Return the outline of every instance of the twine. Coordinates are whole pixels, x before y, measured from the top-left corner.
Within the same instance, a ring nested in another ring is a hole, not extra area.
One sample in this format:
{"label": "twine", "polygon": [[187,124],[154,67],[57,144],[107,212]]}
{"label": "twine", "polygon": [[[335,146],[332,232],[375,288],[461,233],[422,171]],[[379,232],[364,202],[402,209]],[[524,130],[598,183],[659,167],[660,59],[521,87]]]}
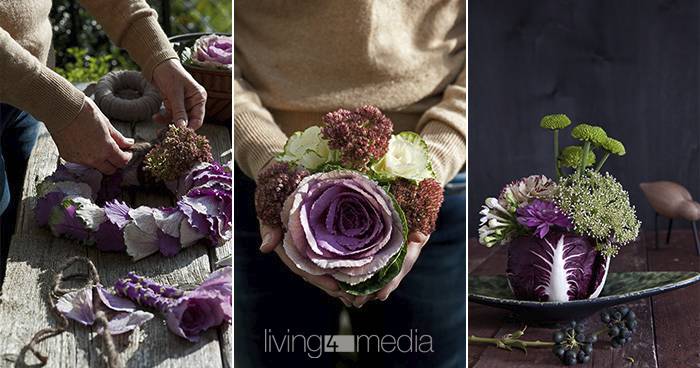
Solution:
{"label": "twine", "polygon": [[30,341],[25,345],[24,349],[31,351],[36,358],[40,361],[42,367],[48,363],[48,356],[38,351],[37,347],[39,343],[52,337],[57,336],[66,331],[69,325],[69,320],[58,309],[56,305],[56,300],[65,294],[80,289],[65,289],[60,286],[62,282],[73,278],[87,276],[80,274],[64,276],[64,272],[75,263],[85,263],[88,267],[88,273],[87,277],[88,285],[92,290],[93,296],[93,308],[96,312],[95,324],[103,328],[101,333],[104,353],[107,359],[107,364],[109,368],[120,368],[123,366],[120,361],[112,336],[108,331],[108,321],[104,311],[100,310],[98,301],[99,297],[94,286],[100,283],[99,275],[95,266],[91,260],[85,257],[79,256],[75,256],[68,259],[59,266],[57,271],[52,280],[51,288],[48,293],[48,302],[51,310],[58,321],[57,327],[48,327],[37,331]]}

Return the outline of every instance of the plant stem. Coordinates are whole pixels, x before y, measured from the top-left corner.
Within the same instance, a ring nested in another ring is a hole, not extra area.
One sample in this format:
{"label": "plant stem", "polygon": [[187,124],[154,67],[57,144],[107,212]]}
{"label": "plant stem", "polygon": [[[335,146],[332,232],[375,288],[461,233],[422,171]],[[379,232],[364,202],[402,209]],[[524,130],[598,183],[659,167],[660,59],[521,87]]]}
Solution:
{"label": "plant stem", "polygon": [[517,341],[522,342],[524,346],[529,347],[553,347],[555,343],[551,342],[544,342],[539,340],[533,341],[515,339],[511,339],[503,338],[502,339],[496,338],[488,338],[480,337],[472,335],[468,337],[468,342],[473,343],[482,343],[493,344],[497,346],[499,342],[503,342],[504,344],[509,345],[508,343]]}
{"label": "plant stem", "polygon": [[576,178],[579,178],[581,174],[584,170],[585,168],[585,164],[587,156],[590,150],[590,142],[584,142],[582,153],[581,162],[580,160],[579,166],[576,172]]}
{"label": "plant stem", "polygon": [[561,178],[561,173],[558,160],[559,152],[558,131],[559,130],[554,130],[554,158],[555,168],[556,174],[558,179]]}
{"label": "plant stem", "polygon": [[605,162],[610,155],[610,152],[606,152],[602,159],[599,161],[595,169],[596,172],[600,172],[599,171],[602,167]]}

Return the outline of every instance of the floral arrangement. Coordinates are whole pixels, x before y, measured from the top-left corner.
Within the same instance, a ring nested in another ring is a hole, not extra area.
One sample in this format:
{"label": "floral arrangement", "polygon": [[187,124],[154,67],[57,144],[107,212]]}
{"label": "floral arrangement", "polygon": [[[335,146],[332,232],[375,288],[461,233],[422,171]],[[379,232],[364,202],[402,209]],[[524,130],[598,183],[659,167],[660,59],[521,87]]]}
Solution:
{"label": "floral arrangement", "polygon": [[154,317],[152,313],[140,310],[139,306],[151,308],[163,314],[170,331],[192,342],[198,341],[202,333],[232,320],[232,280],[231,267],[226,267],[213,272],[203,283],[193,290],[185,291],[179,288],[160,284],[130,272],[126,277],[118,280],[112,291],[99,284],[72,291],[61,296],[56,303],[57,310],[65,316],[85,326],[89,326],[95,323],[98,310],[105,312],[107,320],[107,333],[114,335],[122,334],[136,329]]}
{"label": "floral arrangement", "polygon": [[[141,144],[127,167],[110,176],[105,176],[95,169],[71,163],[60,164],[55,171],[37,186],[37,204],[35,210],[36,219],[39,225],[49,227],[55,236],[61,236],[94,246],[103,251],[126,252],[136,261],[157,252],[165,256],[173,256],[182,249],[201,241],[212,246],[223,245],[232,236],[232,178],[230,168],[214,162],[207,138],[197,135],[191,128],[170,126],[156,139],[155,144]],[[174,206],[154,208],[143,206],[132,208],[118,198],[123,188],[128,186],[151,187],[166,186],[176,197]]]}
{"label": "floral arrangement", "polygon": [[196,40],[192,47],[185,48],[181,54],[182,64],[189,64],[205,68],[222,69],[232,69],[232,59],[233,47],[232,38],[229,36],[211,34],[200,37]]}
{"label": "floral arrangement", "polygon": [[434,230],[437,216],[443,199],[443,189],[435,178],[426,144],[418,134],[411,132],[393,133],[393,123],[377,107],[365,106],[352,111],[342,109],[324,114],[322,126],[312,126],[291,136],[287,142],[282,153],[259,174],[255,198],[257,214],[263,224],[282,227],[285,232],[283,247],[285,253],[301,270],[316,275],[329,275],[336,279],[344,290],[355,295],[370,294],[380,289],[399,273],[406,252],[407,234],[416,230],[428,235]]}
{"label": "floral arrangement", "polygon": [[[487,198],[480,214],[479,241],[484,246],[508,245],[507,277],[515,296],[521,299],[545,301],[565,301],[597,297],[602,290],[608,270],[610,259],[615,256],[620,248],[637,237],[641,225],[629,200],[628,194],[611,174],[599,172],[610,155],[624,156],[627,151],[621,142],[608,136],[601,127],[581,123],[572,129],[571,136],[581,144],[559,149],[559,131],[569,126],[571,122],[565,114],[544,116],[539,126],[554,132],[554,160],[557,179],[553,180],[541,175],[534,175],[514,181],[505,187],[497,198]],[[596,165],[597,153],[601,158]]]}

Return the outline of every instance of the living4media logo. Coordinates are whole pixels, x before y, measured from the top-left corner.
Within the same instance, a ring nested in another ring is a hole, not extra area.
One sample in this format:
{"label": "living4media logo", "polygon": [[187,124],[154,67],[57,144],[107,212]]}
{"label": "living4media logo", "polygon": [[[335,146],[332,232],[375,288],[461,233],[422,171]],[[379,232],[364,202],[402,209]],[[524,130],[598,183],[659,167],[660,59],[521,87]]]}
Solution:
{"label": "living4media logo", "polygon": [[387,334],[383,335],[373,334],[343,335],[298,334],[292,332],[288,329],[283,334],[277,334],[271,329],[264,329],[264,353],[305,353],[309,358],[316,359],[326,353],[351,353],[355,352],[368,353],[434,353],[432,336],[428,334],[420,334],[418,329],[410,329],[407,333],[398,335]]}

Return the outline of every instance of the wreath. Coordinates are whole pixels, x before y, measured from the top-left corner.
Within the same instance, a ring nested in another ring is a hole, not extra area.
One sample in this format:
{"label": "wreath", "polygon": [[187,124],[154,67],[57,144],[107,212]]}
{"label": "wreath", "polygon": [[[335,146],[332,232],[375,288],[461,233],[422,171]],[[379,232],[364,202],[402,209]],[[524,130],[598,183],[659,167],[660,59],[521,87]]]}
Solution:
{"label": "wreath", "polygon": [[[95,169],[72,163],[61,163],[53,173],[38,184],[35,216],[39,225],[49,227],[54,236],[67,238],[91,245],[102,251],[127,252],[135,261],[157,252],[165,256],[173,256],[185,248],[201,241],[213,247],[225,244],[232,237],[232,178],[230,164],[222,165],[212,158],[211,148],[207,139],[188,128],[171,125],[152,142],[141,142],[134,145],[132,159],[126,167],[111,175],[104,175]],[[145,206],[131,207],[119,198],[125,187],[137,187],[141,189],[168,190],[175,196],[174,206],[156,208]]]}

